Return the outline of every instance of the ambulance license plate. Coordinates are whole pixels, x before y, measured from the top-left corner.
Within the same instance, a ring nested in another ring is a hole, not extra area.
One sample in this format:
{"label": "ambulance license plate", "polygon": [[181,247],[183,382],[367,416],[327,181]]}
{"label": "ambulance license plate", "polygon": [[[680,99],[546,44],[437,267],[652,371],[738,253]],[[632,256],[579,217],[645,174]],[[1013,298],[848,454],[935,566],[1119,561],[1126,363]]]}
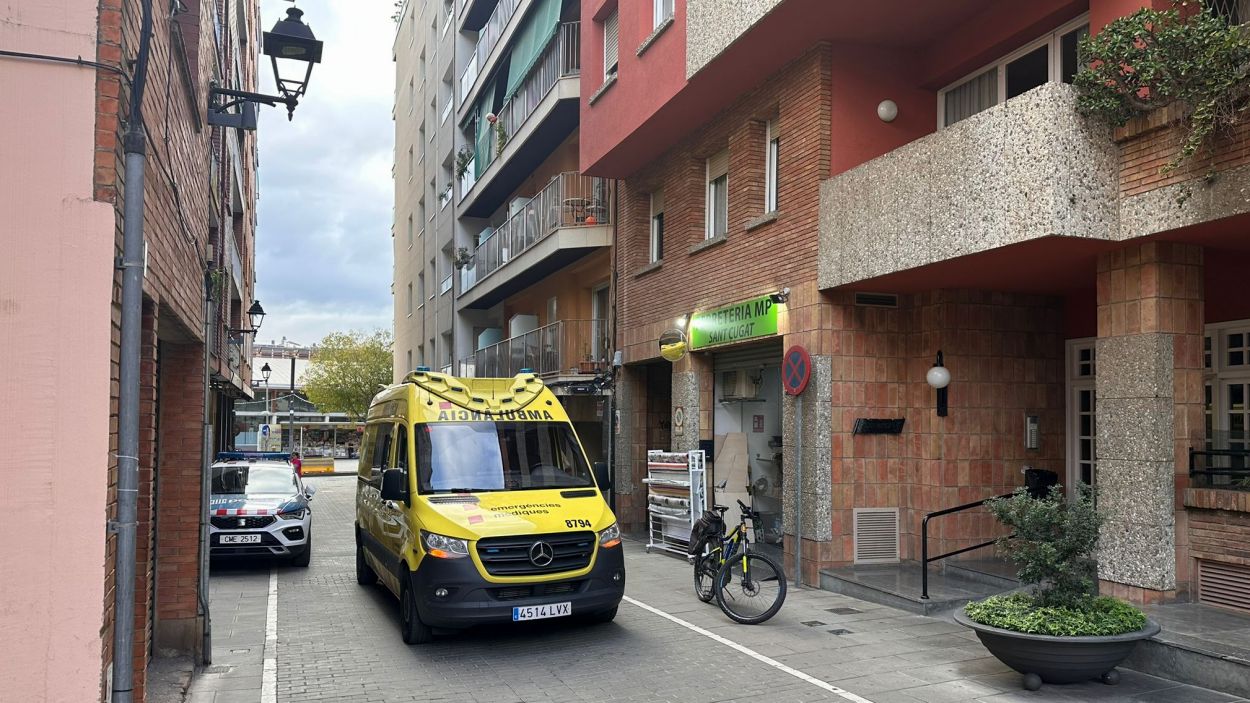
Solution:
{"label": "ambulance license plate", "polygon": [[571,615],[571,601],[562,603],[546,604],[533,606],[513,607],[512,616],[513,621],[533,620]]}
{"label": "ambulance license plate", "polygon": [[222,535],[220,538],[220,544],[259,544],[261,541],[261,535]]}

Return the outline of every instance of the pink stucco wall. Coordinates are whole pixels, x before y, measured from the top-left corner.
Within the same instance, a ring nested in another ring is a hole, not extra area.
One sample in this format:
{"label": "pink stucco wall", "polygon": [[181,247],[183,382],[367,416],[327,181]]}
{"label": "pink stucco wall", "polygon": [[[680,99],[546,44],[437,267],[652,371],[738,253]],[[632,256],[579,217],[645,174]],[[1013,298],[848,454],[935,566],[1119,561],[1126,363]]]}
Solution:
{"label": "pink stucco wall", "polygon": [[[101,681],[101,639],[110,404],[110,304],[114,227],[113,206],[92,200],[95,71],[84,67],[0,58],[0,248],[0,495],[0,699],[18,701],[98,701]],[[92,2],[20,3],[0,23],[0,45],[7,49],[73,57],[96,56],[96,3]]]}

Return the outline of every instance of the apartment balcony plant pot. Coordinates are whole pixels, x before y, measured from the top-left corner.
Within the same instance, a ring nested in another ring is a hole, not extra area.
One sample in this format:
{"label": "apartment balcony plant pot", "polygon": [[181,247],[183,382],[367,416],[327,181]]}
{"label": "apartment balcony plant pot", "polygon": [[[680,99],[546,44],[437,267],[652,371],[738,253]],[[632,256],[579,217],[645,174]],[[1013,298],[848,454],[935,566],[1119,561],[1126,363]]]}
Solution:
{"label": "apartment balcony plant pot", "polygon": [[1112,686],[1120,680],[1116,667],[1132,653],[1138,642],[1156,635],[1160,630],[1160,625],[1148,619],[1145,627],[1136,631],[1118,635],[1098,636],[1058,636],[1023,633],[974,622],[960,608],[954,615],[956,622],[973,630],[987,650],[1006,665],[1024,675],[1023,686],[1029,690],[1037,690],[1042,683],[1055,684],[1075,683],[1096,678]]}
{"label": "apartment balcony plant pot", "polygon": [[577,370],[579,374],[595,374],[597,371],[597,363],[593,361],[579,361]]}

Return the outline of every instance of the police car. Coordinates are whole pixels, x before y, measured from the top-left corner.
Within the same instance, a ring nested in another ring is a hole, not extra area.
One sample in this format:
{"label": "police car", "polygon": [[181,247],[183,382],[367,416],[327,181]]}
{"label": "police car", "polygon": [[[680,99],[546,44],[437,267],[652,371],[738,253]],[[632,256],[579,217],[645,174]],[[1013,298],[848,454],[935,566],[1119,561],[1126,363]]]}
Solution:
{"label": "police car", "polygon": [[289,557],[295,566],[309,566],[312,548],[310,500],[316,488],[305,484],[290,462],[290,454],[267,452],[220,452],[211,468],[210,529],[210,556],[248,556]]}

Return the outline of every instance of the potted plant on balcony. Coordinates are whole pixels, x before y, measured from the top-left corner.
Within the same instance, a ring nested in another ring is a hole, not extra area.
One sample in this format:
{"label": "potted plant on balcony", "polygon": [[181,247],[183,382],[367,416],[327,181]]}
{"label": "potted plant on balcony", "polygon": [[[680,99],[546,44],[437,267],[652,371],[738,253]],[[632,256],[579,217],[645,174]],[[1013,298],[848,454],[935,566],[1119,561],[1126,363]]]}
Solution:
{"label": "potted plant on balcony", "polygon": [[999,549],[1017,565],[1020,582],[1033,586],[1029,591],[999,595],[969,604],[955,614],[956,621],[974,630],[985,647],[1002,662],[1024,675],[1023,684],[1027,690],[1037,690],[1043,682],[1061,684],[1099,678],[1110,686],[1120,681],[1115,667],[1131,654],[1138,641],[1158,634],[1160,627],[1136,608],[1121,600],[1096,594],[1096,565],[1092,555],[1097,543],[1101,518],[1094,508],[1093,490],[1081,483],[1074,498],[1066,501],[1061,486],[1053,486],[1045,497],[1033,498],[1023,487],[1009,497],[987,501],[987,507],[998,520],[1013,530],[1014,534],[997,540]]}
{"label": "potted plant on balcony", "polygon": [[455,176],[458,180],[462,178],[475,158],[475,153],[472,147],[468,145],[464,145],[456,152],[455,171]]}
{"label": "potted plant on balcony", "polygon": [[599,370],[588,345],[583,345],[583,359],[578,362],[578,372],[581,374],[595,374]]}
{"label": "potted plant on balcony", "polygon": [[456,252],[456,256],[453,260],[453,265],[458,271],[472,265],[474,261],[474,253],[465,247],[459,247]]}

